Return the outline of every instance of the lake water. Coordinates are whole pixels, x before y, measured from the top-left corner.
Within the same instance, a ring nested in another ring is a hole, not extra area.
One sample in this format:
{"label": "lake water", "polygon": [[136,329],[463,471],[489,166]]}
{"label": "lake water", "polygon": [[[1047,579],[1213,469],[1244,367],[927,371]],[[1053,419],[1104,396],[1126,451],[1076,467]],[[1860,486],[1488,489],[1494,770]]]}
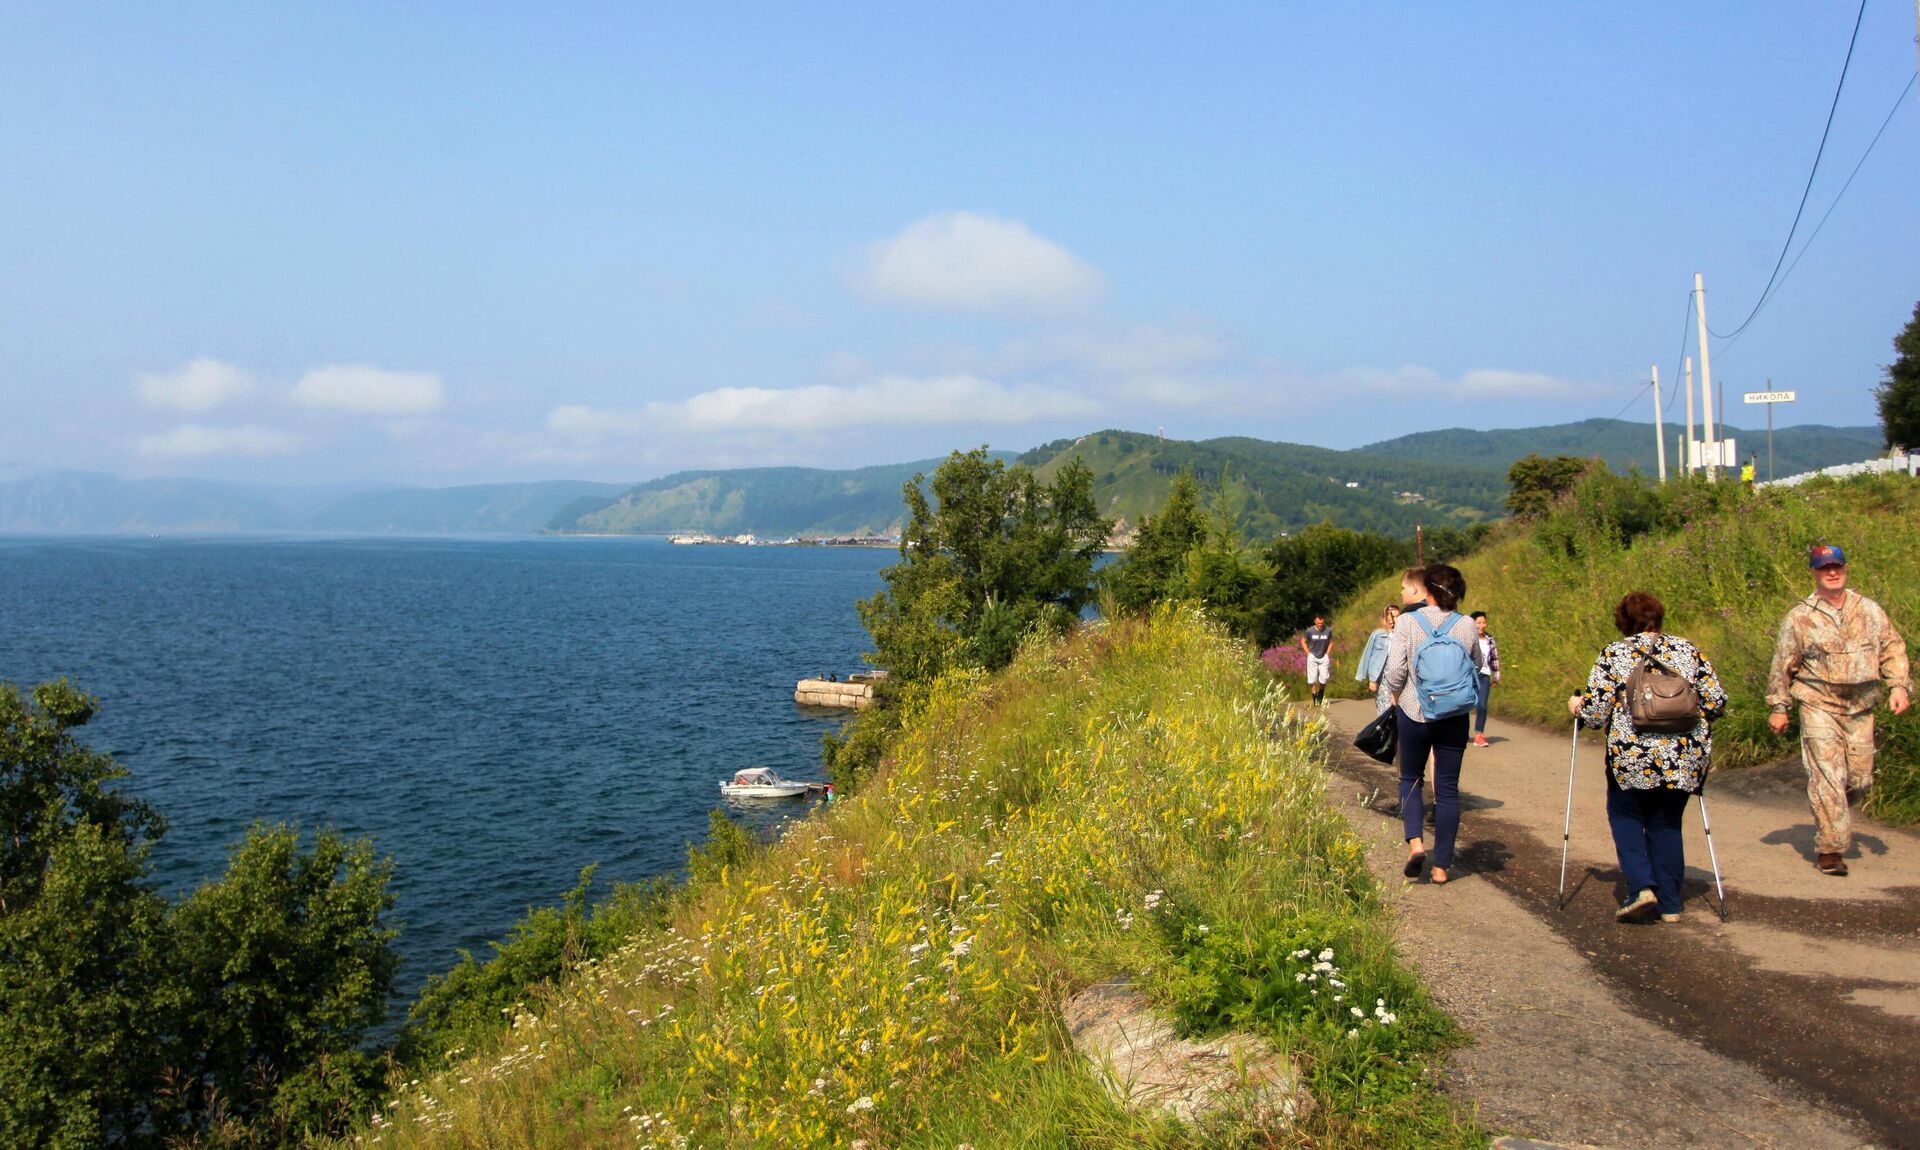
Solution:
{"label": "lake water", "polygon": [[[852,671],[868,644],[853,605],[876,590],[894,550],[695,546],[632,538],[511,539],[0,539],[0,677],[23,686],[63,675],[100,699],[99,715],[82,734],[133,771],[127,785],[159,808],[171,824],[155,855],[157,879],[175,894],[221,873],[226,852],[255,820],[288,821],[369,837],[395,862],[402,991],[410,996],[429,973],[450,967],[460,946],[480,953],[531,905],[557,902],[586,863],[601,863],[595,881],[640,879],[681,867],[687,841],[701,838],[721,779],[743,765],[771,765],[792,777],[820,779],[819,738],[839,721],[792,705],[794,680],[819,671]],[[807,809],[795,800],[748,813],[762,827]]]}

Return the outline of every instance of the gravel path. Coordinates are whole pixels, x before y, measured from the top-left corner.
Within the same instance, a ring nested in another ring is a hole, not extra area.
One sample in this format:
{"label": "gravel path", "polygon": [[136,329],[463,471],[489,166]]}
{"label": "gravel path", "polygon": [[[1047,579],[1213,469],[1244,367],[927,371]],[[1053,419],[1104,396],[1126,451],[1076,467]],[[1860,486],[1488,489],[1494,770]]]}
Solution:
{"label": "gravel path", "polygon": [[1728,921],[1719,918],[1697,804],[1689,806],[1687,907],[1679,924],[1615,924],[1611,912],[1623,894],[1604,815],[1600,744],[1593,736],[1581,737],[1565,909],[1556,907],[1571,732],[1554,735],[1496,724],[1491,748],[1468,750],[1462,785],[1465,810],[1453,882],[1441,888],[1400,878],[1405,853],[1397,813],[1397,774],[1350,749],[1351,732],[1372,717],[1371,702],[1333,702],[1329,796],[1374,842],[1373,860],[1394,908],[1401,945],[1438,999],[1475,1040],[1451,1060],[1450,1086],[1475,1104],[1488,1127],[1541,1139],[1615,1147],[1920,1147],[1920,835],[1856,819],[1858,845],[1847,880],[1821,875],[1812,867],[1812,832],[1797,763],[1714,777],[1707,794],[1727,895]]}

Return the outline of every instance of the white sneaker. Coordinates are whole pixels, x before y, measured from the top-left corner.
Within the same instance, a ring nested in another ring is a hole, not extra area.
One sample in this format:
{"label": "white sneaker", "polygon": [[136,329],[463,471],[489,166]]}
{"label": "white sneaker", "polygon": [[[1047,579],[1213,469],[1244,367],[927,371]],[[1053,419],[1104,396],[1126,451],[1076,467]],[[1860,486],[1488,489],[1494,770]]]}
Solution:
{"label": "white sneaker", "polygon": [[1681,921],[1681,914],[1677,912],[1673,913],[1668,913],[1662,912],[1659,917],[1661,922],[1666,923],[1675,923]]}

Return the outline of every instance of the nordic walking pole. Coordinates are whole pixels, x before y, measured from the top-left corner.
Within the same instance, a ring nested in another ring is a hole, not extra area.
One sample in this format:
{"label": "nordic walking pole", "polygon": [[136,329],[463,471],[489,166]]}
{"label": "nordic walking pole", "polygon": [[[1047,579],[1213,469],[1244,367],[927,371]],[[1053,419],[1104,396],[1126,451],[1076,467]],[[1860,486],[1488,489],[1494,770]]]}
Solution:
{"label": "nordic walking pole", "polygon": [[1577,739],[1580,723],[1579,716],[1573,718],[1569,775],[1565,819],[1563,823],[1563,850],[1559,884],[1559,893],[1556,909],[1564,909],[1565,882],[1570,834],[1571,804],[1573,793],[1575,766],[1577,762]]}
{"label": "nordic walking pole", "polygon": [[1709,819],[1704,793],[1704,786],[1701,787],[1699,803],[1703,826],[1714,873],[1716,889],[1719,901],[1719,915],[1723,922],[1727,921],[1726,901],[1716,854],[1711,835]]}

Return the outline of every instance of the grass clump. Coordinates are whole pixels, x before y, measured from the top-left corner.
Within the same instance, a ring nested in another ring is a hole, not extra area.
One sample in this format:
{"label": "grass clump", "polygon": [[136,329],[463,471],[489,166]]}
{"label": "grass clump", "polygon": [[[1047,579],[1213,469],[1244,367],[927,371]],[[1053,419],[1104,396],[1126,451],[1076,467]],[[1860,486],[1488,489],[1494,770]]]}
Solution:
{"label": "grass clump", "polygon": [[[1324,728],[1297,718],[1247,649],[1189,611],[1163,610],[1150,619],[1091,628],[1069,642],[1029,642],[1006,673],[949,672],[903,710],[900,736],[862,793],[793,826],[769,851],[695,880],[668,917],[516,1013],[512,1031],[439,1075],[410,1086],[363,1132],[361,1146],[919,1147],[1288,1145],[1329,1147],[1484,1145],[1484,1138],[1433,1094],[1428,1066],[1452,1034],[1393,956],[1360,841],[1324,801]],[[1291,1131],[1245,1122],[1197,1130],[1119,1108],[1062,1032],[1061,1005],[1073,990],[1116,973],[1131,974],[1192,1030],[1240,1026],[1268,1035],[1301,1065],[1319,1104]],[[1325,996],[1299,996],[1294,973],[1312,974]]]}
{"label": "grass clump", "polygon": [[[1496,716],[1566,728],[1566,697],[1580,687],[1600,648],[1617,637],[1611,610],[1629,590],[1650,591],[1666,604],[1666,630],[1693,640],[1708,656],[1731,696],[1726,716],[1714,726],[1716,766],[1736,768],[1798,755],[1796,728],[1777,738],[1767,728],[1765,682],[1780,621],[1793,603],[1812,592],[1806,550],[1817,543],[1841,543],[1848,554],[1852,588],[1881,603],[1910,645],[1920,625],[1920,550],[1914,546],[1914,525],[1920,522],[1920,485],[1903,476],[1875,476],[1748,492],[1738,483],[1677,482],[1655,489],[1625,477],[1599,475],[1578,487],[1546,517],[1513,527],[1486,549],[1457,563],[1469,583],[1463,610],[1484,609],[1501,649],[1504,678],[1491,697]],[[1920,724],[1912,714],[1896,719],[1883,706],[1877,722],[1878,766],[1869,811],[1889,821],[1920,822]],[[1383,579],[1338,613],[1335,628],[1357,649],[1398,586]],[[1351,682],[1351,655],[1344,675],[1336,668],[1335,683]]]}

